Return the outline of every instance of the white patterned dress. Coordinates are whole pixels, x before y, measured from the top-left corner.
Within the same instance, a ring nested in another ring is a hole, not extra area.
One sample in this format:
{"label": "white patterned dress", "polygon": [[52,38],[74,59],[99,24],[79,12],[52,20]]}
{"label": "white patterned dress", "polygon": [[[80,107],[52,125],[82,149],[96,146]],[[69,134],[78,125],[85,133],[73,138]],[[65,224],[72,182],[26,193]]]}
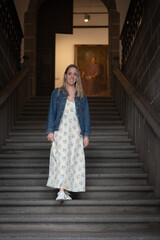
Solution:
{"label": "white patterned dress", "polygon": [[63,188],[69,191],[76,192],[85,192],[85,158],[83,144],[83,137],[80,133],[80,128],[76,112],[75,103],[67,100],[64,111],[63,116],[60,123],[59,130],[54,132],[54,136],[55,140],[52,144],[50,152],[50,156],[49,175],[47,183],[47,187],[58,188]]}

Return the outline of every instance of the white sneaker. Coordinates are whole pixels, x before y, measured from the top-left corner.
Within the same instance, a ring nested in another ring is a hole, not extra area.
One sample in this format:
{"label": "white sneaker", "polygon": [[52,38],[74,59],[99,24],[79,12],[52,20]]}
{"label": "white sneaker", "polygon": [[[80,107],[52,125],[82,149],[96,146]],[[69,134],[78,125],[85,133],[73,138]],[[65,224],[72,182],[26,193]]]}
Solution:
{"label": "white sneaker", "polygon": [[57,201],[64,201],[65,199],[65,195],[64,191],[59,191],[57,194],[56,202]]}
{"label": "white sneaker", "polygon": [[72,199],[69,192],[66,191],[65,194],[65,200],[72,200]]}

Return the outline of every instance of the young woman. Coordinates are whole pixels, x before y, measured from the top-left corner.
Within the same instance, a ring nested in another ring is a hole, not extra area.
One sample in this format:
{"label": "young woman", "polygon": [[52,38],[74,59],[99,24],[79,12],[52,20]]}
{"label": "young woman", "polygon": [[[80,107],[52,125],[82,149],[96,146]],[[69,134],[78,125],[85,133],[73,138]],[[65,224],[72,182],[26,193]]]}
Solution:
{"label": "young woman", "polygon": [[47,139],[52,142],[52,148],[51,146],[50,156],[49,175],[47,183],[47,187],[58,188],[59,190],[56,200],[72,200],[69,191],[74,192],[85,192],[85,161],[84,148],[89,145],[90,125],[90,116],[88,102],[87,98],[83,92],[81,81],[80,73],[76,65],[70,64],[66,69],[64,75],[64,80],[62,88],[57,88],[52,92],[48,115],[47,126]]}

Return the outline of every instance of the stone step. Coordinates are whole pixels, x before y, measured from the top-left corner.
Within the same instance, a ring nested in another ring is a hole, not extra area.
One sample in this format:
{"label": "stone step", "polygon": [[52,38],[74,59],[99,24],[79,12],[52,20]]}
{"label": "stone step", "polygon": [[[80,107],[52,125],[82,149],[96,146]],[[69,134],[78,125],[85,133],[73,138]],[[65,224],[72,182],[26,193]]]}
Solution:
{"label": "stone step", "polygon": [[[102,97],[96,97],[98,98],[94,97],[90,98],[91,97],[87,97],[88,99],[89,104],[96,103],[94,104],[99,103],[103,103],[101,104],[105,103],[103,104],[111,103],[115,104],[115,101],[114,103],[113,98],[106,97],[100,98]],[[47,100],[47,98],[45,99],[37,98],[37,95],[34,99],[32,98],[28,100],[27,105],[32,104],[48,103],[49,105],[50,100],[50,96]]]}
{"label": "stone step", "polygon": [[[110,96],[88,96],[88,98],[87,96],[88,100],[96,101],[100,101],[105,100],[103,101],[108,101],[112,100],[113,102],[113,98]],[[38,101],[43,100],[41,101],[46,100],[50,100],[50,95],[46,96],[34,96],[29,99],[29,101]]]}
{"label": "stone step", "polygon": [[[105,99],[97,99],[99,98],[95,99],[92,99],[88,98],[88,101],[89,105],[93,105],[91,104],[95,105],[98,104],[102,105],[102,104],[106,105],[107,104],[111,104],[115,105],[115,103],[112,98],[108,99],[107,98]],[[50,97],[49,99],[43,100],[42,101],[38,99],[30,99],[27,103],[26,105],[28,106],[29,105],[35,105],[33,104],[38,105],[46,104],[46,105],[48,104],[49,106],[50,101]]]}
{"label": "stone step", "polygon": [[[109,102],[105,101],[107,102],[90,102],[92,101],[88,102],[89,104],[89,108],[100,107],[104,107],[108,108],[106,107],[111,107],[116,108],[116,107],[115,103],[111,101]],[[39,103],[38,101],[36,102],[31,102],[26,105],[27,108],[32,108],[36,107],[34,108],[38,107],[40,108],[41,106],[47,108],[45,109],[49,109],[49,102],[47,102]]]}
{"label": "stone step", "polygon": [[[40,112],[40,114],[42,110],[42,112],[45,111],[48,113],[49,107],[49,105],[45,106],[45,105],[28,105],[24,107],[23,110],[25,112]],[[114,105],[101,105],[97,106],[90,106],[89,109],[90,107],[90,112],[99,111],[104,111],[105,113],[105,110],[108,114],[108,111],[117,111],[118,113],[118,110],[116,106]]]}
{"label": "stone step", "polygon": [[[13,131],[9,133],[9,136],[28,136],[33,136],[46,135],[46,126],[37,127],[25,126],[19,126],[15,127],[14,127]],[[121,137],[128,136],[128,132],[126,132],[120,129],[114,130],[109,130],[111,129],[105,130],[106,129],[97,130],[92,128],[91,131],[90,137],[110,137],[114,136],[117,137]]]}
{"label": "stone step", "polygon": [[[111,121],[119,123],[122,123],[121,118],[121,117],[116,114],[117,115],[111,115],[111,114],[109,115],[105,114],[107,115],[103,115],[101,116],[96,114],[94,115],[90,115],[91,119],[91,123],[93,124],[99,122],[111,123],[109,122]],[[18,121],[24,121],[22,120],[29,122],[27,121],[32,122],[36,122],[34,121],[42,122],[46,123],[47,119],[47,115],[45,114],[46,115],[40,114],[42,115],[23,116],[22,114],[19,118],[18,116]]]}
{"label": "stone step", "polygon": [[[99,125],[103,126],[101,125],[106,126],[114,126],[114,125],[118,126],[122,125],[123,127],[123,122],[122,120],[118,120],[110,118],[112,119],[108,120],[92,120],[91,123],[93,127],[96,126],[98,127]],[[16,125],[23,126],[32,126],[32,128],[36,125],[37,127],[46,126],[47,122],[47,119],[42,121],[40,120],[39,119],[37,123],[37,119],[35,119],[31,121],[25,120],[17,120],[15,123],[15,127]]]}
{"label": "stone step", "polygon": [[[106,115],[111,114],[112,116],[112,114],[116,115],[115,114],[119,115],[119,112],[117,108],[116,107],[112,107],[102,106],[96,107],[92,106],[94,107],[90,107],[90,114],[94,114],[93,115],[97,113],[97,112],[101,115],[108,114]],[[26,116],[39,115],[44,114],[42,115],[46,114],[47,116],[48,112],[48,108],[45,107],[41,108],[43,107],[39,108],[41,107],[37,108],[36,106],[34,107],[30,107],[24,108],[22,112],[21,111],[21,115]]]}
{"label": "stone step", "polygon": [[92,106],[101,105],[109,105],[110,104],[115,105],[115,101],[114,103],[113,99],[98,99],[100,100],[96,99],[89,99],[88,97],[88,102],[90,107],[91,106],[94,105]]}
{"label": "stone step", "polygon": [[[20,154],[18,155],[9,154],[5,154],[5,156],[1,154],[0,156],[0,164],[20,164],[43,164],[41,165],[50,163],[49,162],[49,156],[44,157],[40,156],[25,156]],[[128,158],[124,159],[116,158],[86,158],[86,163],[95,164],[97,164],[97,162],[100,164],[112,164],[118,163],[116,164],[132,163],[130,164],[138,163],[138,159],[136,157],[134,158]],[[1,158],[1,156],[2,156],[4,157]]]}
{"label": "stone step", "polygon": [[[141,163],[96,163],[87,163],[86,166],[86,172],[89,173],[103,173],[107,174],[112,172],[113,173],[141,173],[143,164]],[[49,165],[49,163],[40,163],[36,164],[32,162],[32,163],[23,164],[21,163],[17,164],[13,162],[9,164],[10,163],[1,163],[1,160],[0,162],[0,174],[4,174],[13,173],[13,174],[18,173],[16,174],[23,173],[33,173],[37,174],[44,173],[48,173]]]}
{"label": "stone step", "polygon": [[[119,151],[135,151],[135,146],[130,144],[116,143],[106,143],[102,142],[100,143],[92,143],[86,148],[85,149],[86,152],[95,151],[103,150],[104,151],[118,150]],[[33,142],[29,143],[23,142],[16,143],[12,142],[7,143],[7,145],[3,146],[2,145],[2,150],[23,150],[33,150],[31,149],[38,150],[46,150],[50,149],[51,145],[51,142],[47,142],[47,139],[46,142]]]}
{"label": "stone step", "polygon": [[[86,188],[86,192],[82,193],[83,192],[73,193],[72,194],[73,199],[78,199],[83,200],[81,199],[100,200],[109,200],[111,201],[115,199],[118,200],[130,200],[130,201],[138,198],[141,199],[148,199],[153,200],[153,187],[148,185],[138,185],[140,186],[132,185],[122,185],[118,186],[87,186]],[[0,199],[12,199],[16,198],[17,200],[20,199],[26,200],[31,199],[50,199],[55,200],[57,192],[57,190],[44,186],[0,186]]]}
{"label": "stone step", "polygon": [[80,213],[94,214],[107,213],[105,214],[118,213],[156,213],[160,208],[160,200],[150,199],[111,199],[105,200],[101,199],[97,200],[87,200],[89,199],[81,200],[77,200],[67,201],[60,203],[55,200],[51,199],[26,199],[26,200],[14,198],[12,199],[0,199],[0,213],[3,214],[33,213],[40,214],[50,213],[55,214],[59,214],[63,212],[65,214],[82,214]]}
{"label": "stone step", "polygon": [[[95,111],[97,111],[99,109],[104,109],[104,111],[112,110],[116,110],[117,111],[118,109],[115,104],[114,102],[104,102],[106,103],[102,102],[103,103],[99,102],[92,103],[94,102],[91,103],[90,101],[89,106],[90,112]],[[23,108],[23,111],[34,110],[34,109],[39,110],[43,109],[42,110],[42,111],[44,110],[48,111],[49,109],[49,102],[45,102],[41,103],[37,102],[38,103],[31,103],[33,102],[29,103]]]}
{"label": "stone step", "polygon": [[157,225],[160,225],[160,215],[155,213],[148,213],[142,214],[134,213],[136,214],[131,213],[131,214],[127,213],[123,214],[117,213],[108,214],[104,213],[98,214],[67,214],[62,213],[58,214],[2,214],[0,217],[0,231],[2,232],[8,229],[11,231],[17,231],[18,225],[22,231],[39,231],[37,230],[53,232],[58,231],[62,231],[85,232],[96,232],[111,231],[116,230],[114,231],[127,230],[146,230],[151,228],[152,225],[152,229],[158,229]]}
{"label": "stone step", "polygon": [[[130,137],[129,138],[127,133],[125,134],[123,134],[119,133],[119,135],[113,132],[109,132],[105,134],[107,135],[94,134],[94,132],[91,132],[90,137],[90,143],[93,142],[105,142],[103,141],[112,142],[128,142],[132,143],[132,139]],[[10,133],[8,139],[6,139],[6,142],[12,142],[12,140],[15,141],[22,140],[28,142],[26,141],[31,141],[40,140],[45,142],[47,138],[46,139],[47,135],[45,131],[43,132],[31,132],[31,131],[26,133],[24,132],[14,132]]]}
{"label": "stone step", "polygon": [[[114,102],[112,101],[104,101],[106,102],[101,101],[101,102],[99,101],[95,102],[91,101],[87,102],[89,103],[89,108],[99,107],[110,108],[117,108]],[[37,101],[38,102],[30,102],[25,105],[24,109],[35,108],[37,107],[38,108],[42,107],[48,109],[49,109],[49,101],[45,102],[41,102]]]}
{"label": "stone step", "polygon": [[[121,149],[112,148],[112,150],[105,150],[101,149],[97,150],[95,149],[91,149],[85,150],[85,155],[87,159],[90,158],[101,158],[99,159],[106,158],[104,159],[111,158],[121,158],[129,156],[135,156],[131,154],[135,154],[134,149],[125,149],[119,150]],[[15,154],[19,155],[23,156],[26,155],[28,156],[37,158],[38,157],[43,158],[41,157],[45,158],[49,157],[50,152],[50,148],[46,149],[40,149],[33,147],[35,148],[24,147],[24,149],[20,148],[21,149],[17,149],[14,147],[8,147],[8,149],[4,147],[2,151],[2,154],[5,153],[4,155],[6,155],[10,154],[10,156]],[[1,153],[0,155],[1,157]]]}
{"label": "stone step", "polygon": [[[110,173],[112,174],[86,174],[86,184],[91,186],[104,185],[102,186],[109,185],[146,185],[148,182],[148,174],[144,173],[132,174],[114,174]],[[31,186],[36,185],[36,186],[40,185],[45,186],[48,178],[48,174],[1,174],[0,177],[1,185],[7,186],[11,185],[14,186],[18,185],[20,186],[25,185],[25,186],[29,185]]]}
{"label": "stone step", "polygon": [[[99,126],[92,126],[91,129],[92,131],[90,132],[100,132],[100,133],[105,131],[105,132],[109,133],[107,132],[113,133],[111,132],[117,133],[121,132],[123,133],[127,133],[123,131],[125,131],[125,127],[123,125],[119,125],[105,126],[97,125]],[[12,130],[14,132],[16,130],[21,129],[19,130],[27,129],[28,131],[31,130],[35,130],[39,131],[42,130],[46,130],[46,123],[44,124],[40,124],[38,122],[36,126],[32,125],[30,126],[26,125],[22,126],[18,125],[15,125]]]}
{"label": "stone step", "polygon": [[[33,129],[29,127],[18,127],[20,128],[16,128],[13,130],[14,131],[9,133],[9,137],[22,137],[20,136],[27,137],[35,137],[39,136],[42,137],[46,137],[46,128],[41,129],[37,128],[33,128]],[[129,138],[128,137],[128,132],[124,132],[123,130],[112,131],[106,130],[102,131],[92,130],[90,134],[90,140],[98,138],[99,139],[107,138],[105,139],[112,138],[123,138],[131,139]]]}
{"label": "stone step", "polygon": [[[31,137],[28,133],[27,137],[24,132],[23,134],[15,134],[10,135],[8,139],[6,139],[6,143],[20,143],[25,142],[23,143],[28,143],[33,142],[31,143],[37,142],[41,143],[42,142],[46,142],[47,140],[46,133],[44,134],[35,135],[32,133]],[[93,136],[93,134],[90,138],[90,144],[95,143],[124,143],[132,143],[132,140],[126,136]]]}
{"label": "stone step", "polygon": [[[41,128],[33,128],[27,127],[23,126],[25,127],[15,127],[15,128],[11,133],[10,131],[9,136],[24,136],[28,137],[29,136],[33,137],[42,136],[46,136],[46,128],[44,127],[40,129]],[[105,128],[103,132],[103,130],[96,130],[92,129],[90,136],[90,137],[94,139],[95,138],[99,138],[120,137],[118,138],[123,137],[121,138],[127,137],[128,139],[128,132],[121,130],[105,130]]]}
{"label": "stone step", "polygon": [[[116,157],[118,157],[119,154],[119,158],[120,157],[126,154],[130,154],[135,152],[134,148],[128,147],[129,148],[113,146],[110,149],[109,147],[105,149],[98,147],[100,148],[91,148],[91,147],[87,149],[86,147],[85,152],[85,154],[86,158],[90,157],[95,157],[99,158],[103,157],[107,158],[112,157],[113,159],[114,155]],[[41,148],[37,146],[23,146],[23,148],[20,147],[22,146],[3,146],[2,150],[2,154],[4,152],[7,154],[25,154],[29,155],[30,154],[33,156],[41,155],[44,157],[45,157],[49,156],[50,152],[50,147],[46,147],[44,146]]]}
{"label": "stone step", "polygon": [[[108,142],[102,141],[102,142],[95,143],[97,142],[91,142],[87,148],[85,148],[85,151],[96,150],[127,150],[125,151],[131,150],[135,150],[135,146],[130,144],[130,143],[125,142],[125,145],[122,141],[122,144],[121,141],[117,142]],[[40,142],[29,142],[23,141],[25,142],[20,142],[8,141],[6,145],[4,146],[2,146],[2,150],[14,149],[18,150],[19,149],[42,149],[48,149],[50,148],[52,143],[48,141],[47,142],[47,138],[46,141]]]}
{"label": "stone step", "polygon": [[[94,126],[91,127],[92,131],[99,131],[97,132],[104,130],[102,131],[113,132],[111,131],[116,132],[120,132],[118,131],[122,132],[126,131],[126,127],[125,129],[124,125],[120,125],[122,124],[119,125],[103,126],[100,125]],[[36,127],[36,129],[46,129],[46,123],[41,124],[38,122],[37,121],[37,126],[32,125],[34,126],[32,126],[24,125],[24,128],[33,129]],[[15,125],[13,128],[13,130],[16,129],[21,128],[23,127],[19,125]],[[26,122],[28,122],[27,120]]]}
{"label": "stone step", "polygon": [[140,230],[134,231],[136,230],[132,230],[126,231],[128,230],[122,231],[122,229],[119,231],[112,231],[106,232],[105,230],[102,232],[81,232],[79,235],[79,232],[68,232],[70,231],[64,232],[46,232],[48,231],[43,232],[37,231],[39,232],[33,231],[35,232],[31,231],[26,232],[26,231],[17,232],[16,230],[13,232],[9,232],[7,231],[0,234],[1,240],[33,240],[31,239],[38,240],[159,240],[160,238],[160,231],[156,229]]}
{"label": "stone step", "polygon": [[[25,154],[24,154],[20,152],[17,154],[16,154],[12,152],[8,153],[4,152],[5,153],[0,153],[0,162],[3,163],[8,163],[6,162],[7,160],[9,164],[10,163],[13,161],[15,163],[20,163],[18,162],[24,163],[31,162],[29,161],[36,163],[48,162],[49,161],[49,157],[48,153],[44,154],[35,152],[36,151],[32,152],[31,151],[29,152],[25,152]],[[96,162],[103,163],[124,163],[124,162],[128,163],[137,162],[138,160],[138,154],[136,153],[120,153],[122,154],[116,153],[118,154],[114,153],[107,153],[107,156],[97,156],[99,157],[94,156],[88,157],[90,156],[86,156],[86,162],[91,163],[98,163]]]}

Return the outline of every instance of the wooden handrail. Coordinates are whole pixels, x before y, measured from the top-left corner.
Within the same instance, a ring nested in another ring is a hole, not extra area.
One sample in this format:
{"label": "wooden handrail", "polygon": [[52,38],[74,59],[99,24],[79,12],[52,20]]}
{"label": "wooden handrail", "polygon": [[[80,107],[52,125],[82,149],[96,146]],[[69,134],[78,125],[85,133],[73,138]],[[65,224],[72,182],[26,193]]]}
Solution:
{"label": "wooden handrail", "polygon": [[152,107],[144,98],[129,81],[119,68],[118,68],[114,70],[114,73],[116,77],[121,84],[123,88],[124,88],[126,92],[131,98],[137,107],[140,111],[143,116],[151,127],[157,136],[160,138],[160,118],[155,112]]}
{"label": "wooden handrail", "polygon": [[0,98],[0,105],[1,107],[10,95],[18,86],[24,78],[28,73],[29,71],[29,67],[26,67],[26,66],[22,68],[20,72],[17,73],[13,79],[5,88],[0,94],[1,95]]}

